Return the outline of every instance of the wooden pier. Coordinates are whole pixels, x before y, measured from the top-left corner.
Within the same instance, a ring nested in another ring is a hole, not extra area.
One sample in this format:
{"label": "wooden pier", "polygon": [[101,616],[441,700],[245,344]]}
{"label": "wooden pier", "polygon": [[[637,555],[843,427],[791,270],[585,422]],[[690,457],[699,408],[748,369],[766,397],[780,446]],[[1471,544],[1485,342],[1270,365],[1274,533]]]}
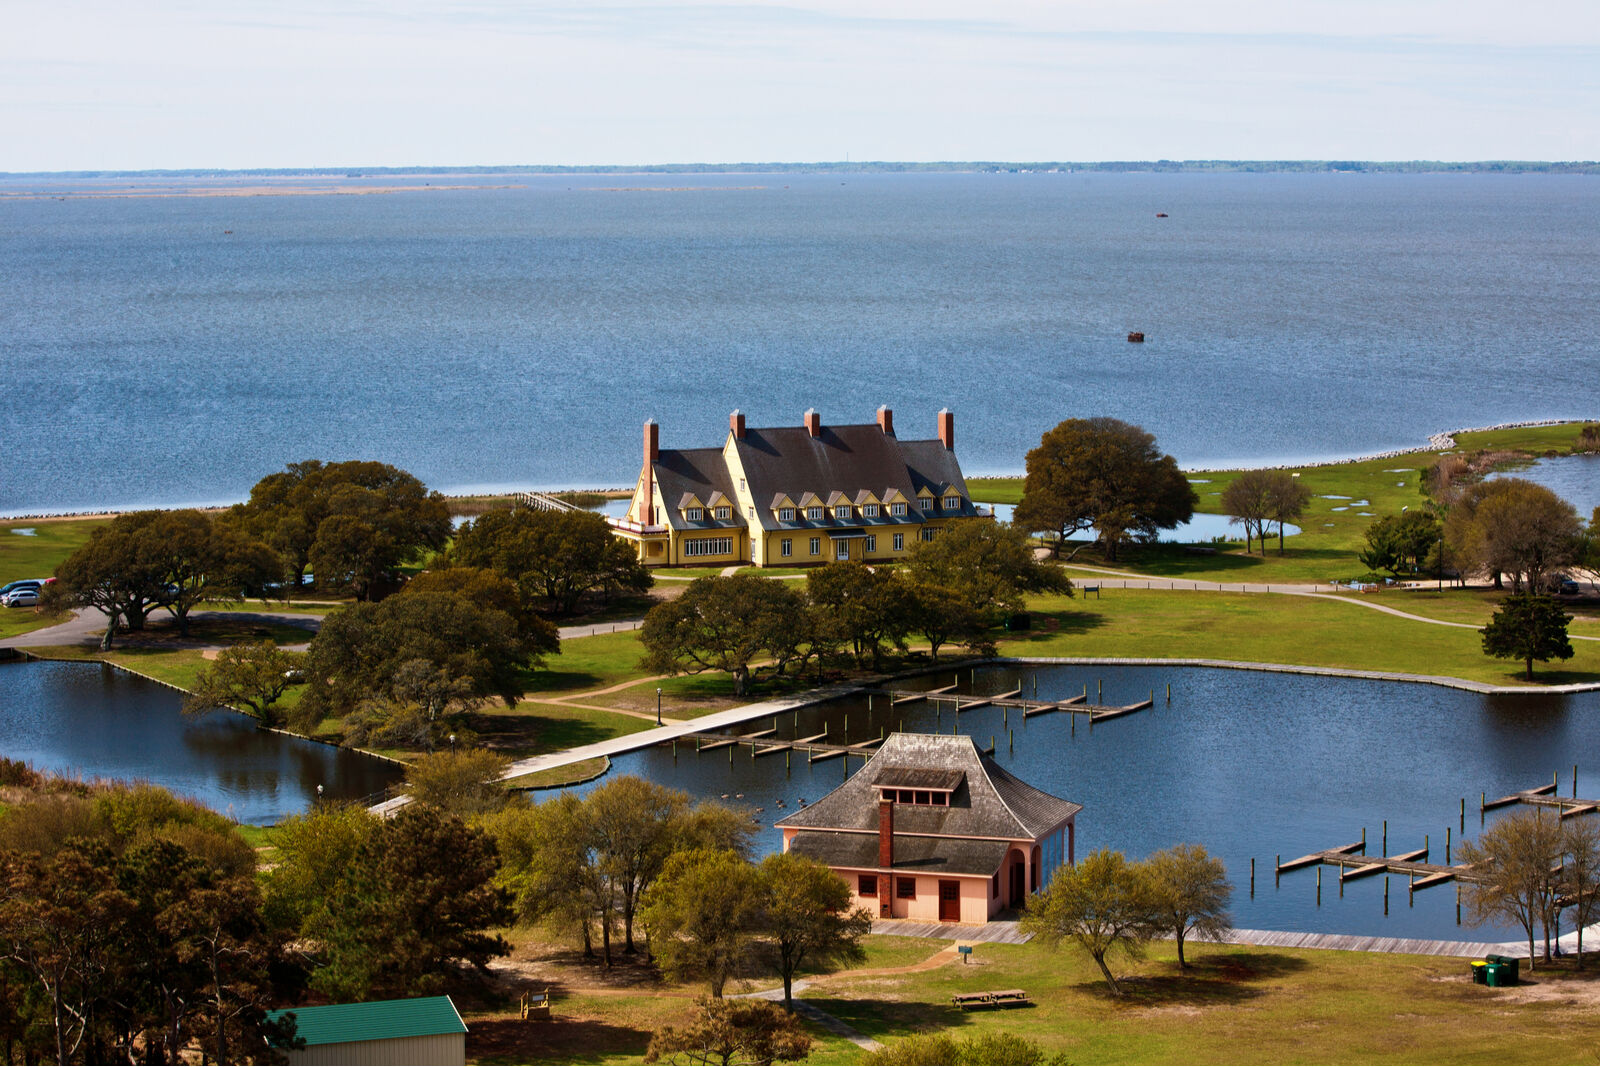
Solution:
{"label": "wooden pier", "polygon": [[889,696],[892,706],[924,701],[942,701],[951,703],[955,714],[992,706],[1021,709],[1025,718],[1057,712],[1065,712],[1086,716],[1091,723],[1122,716],[1153,707],[1153,698],[1123,706],[1108,706],[1088,703],[1086,693],[1058,701],[1042,701],[1023,698],[1021,686],[1009,692],[988,696],[953,694],[954,685],[938,689],[922,691],[886,689],[863,689],[862,694]]}
{"label": "wooden pier", "polygon": [[1557,786],[1553,783],[1535,788],[1518,792],[1492,800],[1485,799],[1480,802],[1480,812],[1517,804],[1523,804],[1557,809],[1559,818],[1563,820],[1600,811],[1600,800],[1556,796]]}
{"label": "wooden pier", "polygon": [[1411,892],[1452,881],[1475,882],[1480,880],[1467,865],[1440,865],[1426,862],[1430,850],[1425,848],[1390,856],[1371,857],[1365,854],[1366,844],[1365,840],[1335,848],[1323,850],[1284,862],[1276,863],[1276,875],[1318,865],[1338,866],[1340,883],[1387,872],[1406,875],[1411,879],[1408,887]]}
{"label": "wooden pier", "polygon": [[825,742],[826,732],[792,740],[777,739],[775,728],[747,734],[737,735],[698,733],[685,734],[671,742],[661,742],[675,745],[677,741],[694,741],[697,754],[742,746],[751,747],[751,759],[788,752],[799,751],[808,753],[809,763],[854,755],[864,757],[871,755],[871,750],[882,743],[883,738],[873,738],[859,743],[843,745]]}

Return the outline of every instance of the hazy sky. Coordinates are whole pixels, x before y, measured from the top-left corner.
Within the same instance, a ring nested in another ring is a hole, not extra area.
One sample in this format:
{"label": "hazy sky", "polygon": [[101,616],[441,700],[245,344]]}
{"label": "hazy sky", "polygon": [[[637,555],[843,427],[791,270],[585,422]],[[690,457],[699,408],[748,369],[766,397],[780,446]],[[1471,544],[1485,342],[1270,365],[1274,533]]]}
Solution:
{"label": "hazy sky", "polygon": [[885,160],[1153,159],[1157,158],[1594,159],[1600,156],[1600,13],[1593,0],[863,0],[548,3],[537,0],[2,0],[0,21],[0,170],[199,167]]}

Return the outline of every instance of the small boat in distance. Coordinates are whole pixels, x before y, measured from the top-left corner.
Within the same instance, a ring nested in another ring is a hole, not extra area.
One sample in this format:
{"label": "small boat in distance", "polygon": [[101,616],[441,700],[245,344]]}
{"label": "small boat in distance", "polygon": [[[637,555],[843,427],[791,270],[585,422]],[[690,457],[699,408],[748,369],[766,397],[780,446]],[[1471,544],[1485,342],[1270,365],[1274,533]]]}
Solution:
{"label": "small boat in distance", "polygon": [[1134,331],[1127,334],[1127,341],[1130,343],[1144,343],[1146,335],[1142,332]]}
{"label": "small boat in distance", "polygon": [[1157,212],[1155,217],[1160,218],[1167,218],[1170,216],[1164,212]]}

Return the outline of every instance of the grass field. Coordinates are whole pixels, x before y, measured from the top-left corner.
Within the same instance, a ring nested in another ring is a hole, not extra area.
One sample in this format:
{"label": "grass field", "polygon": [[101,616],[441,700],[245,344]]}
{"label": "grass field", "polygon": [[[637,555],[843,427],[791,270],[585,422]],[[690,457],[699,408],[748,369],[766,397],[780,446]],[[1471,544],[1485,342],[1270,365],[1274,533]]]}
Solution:
{"label": "grass field", "polygon": [[[1437,452],[1420,452],[1392,458],[1290,468],[1314,496],[1299,524],[1303,532],[1286,539],[1286,555],[1278,556],[1275,537],[1269,538],[1267,555],[1244,553],[1242,539],[1211,547],[1217,552],[1198,553],[1179,545],[1124,546],[1116,563],[1106,563],[1095,548],[1081,551],[1075,561],[1159,576],[1223,582],[1324,582],[1357,578],[1368,571],[1358,560],[1367,527],[1381,517],[1400,513],[1401,507],[1417,507],[1427,500],[1420,490],[1421,472],[1438,458]],[[1502,450],[1538,455],[1570,453],[1582,424],[1570,423],[1553,426],[1491,431],[1460,436],[1457,451]],[[1220,495],[1244,470],[1192,471],[1189,476],[1199,500],[1196,511],[1221,515]],[[975,501],[1015,504],[1021,499],[1021,478],[986,478],[967,481]]]}
{"label": "grass field", "polygon": [[[958,1036],[1001,1030],[1027,1037],[1069,1063],[1515,1063],[1582,1062],[1592,1058],[1594,1007],[1600,1003],[1600,970],[1539,969],[1521,986],[1499,990],[1470,984],[1466,960],[1448,958],[1203,945],[1189,945],[1190,972],[1179,971],[1171,944],[1156,942],[1143,959],[1110,958],[1127,996],[1112,998],[1089,957],[1076,948],[977,944],[968,965],[952,961],[924,971],[908,971],[951,943],[876,935],[866,939],[867,958],[860,967],[816,977],[800,997],[872,1038],[887,1042],[925,1031],[946,1030]],[[703,987],[663,982],[636,960],[623,959],[610,972],[570,951],[524,940],[507,968],[515,985],[555,990],[554,1021],[531,1026],[491,1004],[467,1008],[469,1060],[489,1062],[639,1063],[652,1031],[679,1020]],[[1023,988],[1034,1005],[1006,1010],[962,1012],[949,1004],[954,992]],[[809,1063],[857,1063],[862,1050],[819,1029]],[[729,993],[773,988],[777,979],[765,975],[734,984]]]}
{"label": "grass field", "polygon": [[[1034,629],[1002,639],[1002,654],[1020,656],[1194,657],[1452,676],[1494,684],[1523,685],[1519,663],[1485,657],[1478,632],[1403,619],[1339,600],[1286,595],[1125,590],[1108,590],[1098,599],[1039,597],[1030,601]],[[1600,642],[1574,642],[1575,658],[1535,667],[1537,684],[1559,684],[1600,680]]]}

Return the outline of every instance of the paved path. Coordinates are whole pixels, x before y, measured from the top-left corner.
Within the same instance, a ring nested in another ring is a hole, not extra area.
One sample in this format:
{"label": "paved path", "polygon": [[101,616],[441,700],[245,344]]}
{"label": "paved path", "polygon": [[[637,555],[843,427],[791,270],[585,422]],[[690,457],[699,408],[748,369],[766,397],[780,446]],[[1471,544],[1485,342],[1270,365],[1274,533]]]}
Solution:
{"label": "paved path", "polygon": [[998,657],[988,662],[1027,664],[1102,665],[1204,667],[1429,684],[1487,694],[1581,693],[1600,690],[1600,682],[1549,685],[1497,686],[1454,677],[1261,662],[1179,657],[1052,657],[1030,656],[1026,657]]}
{"label": "paved path", "polygon": [[558,633],[562,641],[612,633],[633,631],[643,627],[643,617],[638,618],[621,619],[603,623],[558,627]]}
{"label": "paved path", "polygon": [[968,944],[989,943],[1023,944],[1031,940],[1032,935],[1021,933],[1015,920],[997,920],[982,924],[939,923],[896,919],[892,920],[874,920],[871,933],[881,935],[946,939]]}
{"label": "paved path", "polygon": [[[63,623],[0,640],[0,647],[23,648],[68,645],[88,645],[98,647],[106,628],[106,616],[96,608],[75,611],[73,618]],[[189,617],[191,624],[217,620],[234,620],[247,623],[296,626],[314,634],[321,626],[322,616],[300,613],[261,611],[199,611],[191,611]],[[145,640],[143,632],[119,633],[114,640],[114,648],[142,647],[146,645],[172,647],[172,642],[178,641],[175,628],[162,627],[160,640]],[[178,647],[194,649],[226,648],[232,642],[215,644],[190,639]]]}

